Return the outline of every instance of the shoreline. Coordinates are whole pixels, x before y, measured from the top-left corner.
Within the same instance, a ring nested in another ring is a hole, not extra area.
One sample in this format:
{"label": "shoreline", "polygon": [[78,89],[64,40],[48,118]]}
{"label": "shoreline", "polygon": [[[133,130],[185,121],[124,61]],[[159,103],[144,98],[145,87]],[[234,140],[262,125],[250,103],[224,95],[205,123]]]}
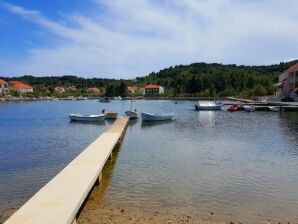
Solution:
{"label": "shoreline", "polygon": [[77,221],[78,224],[94,224],[101,223],[105,224],[112,223],[126,223],[130,224],[137,223],[143,224],[168,223],[175,223],[208,224],[220,224],[225,222],[217,222],[213,220],[213,215],[211,215],[207,218],[203,218],[196,215],[180,214],[176,214],[171,211],[165,212],[156,210],[151,212],[138,209],[125,208],[118,206],[100,206],[93,208],[89,208],[86,206],[79,215]]}
{"label": "shoreline", "polygon": [[14,208],[9,208],[4,210],[0,210],[0,224],[4,223],[5,221],[19,209],[19,207],[12,207]]}
{"label": "shoreline", "polygon": [[[66,98],[48,97],[34,98],[24,97],[2,98],[0,96],[0,102],[13,102],[32,101],[51,101],[70,100],[68,101],[77,100],[93,100],[100,99],[103,97],[88,97],[90,98],[84,97],[70,97]],[[214,98],[215,97],[145,97],[142,96],[138,97],[123,97],[122,100],[212,100],[213,102]],[[227,99],[224,97],[219,97],[221,98],[216,98],[216,100],[222,100]],[[113,99],[113,97],[108,97],[112,99],[112,100],[116,100],[117,99]]]}
{"label": "shoreline", "polygon": [[[157,210],[151,211],[147,211],[139,209],[135,209],[127,208],[124,206],[107,206],[97,205],[96,207],[92,206],[90,208],[90,202],[92,200],[88,199],[85,206],[82,207],[77,217],[77,224],[95,224],[99,223],[103,224],[114,223],[129,223],[127,224],[139,223],[143,224],[147,223],[151,224],[160,223],[174,223],[207,224],[221,224],[227,222],[218,222],[213,219],[214,214],[210,213],[209,217],[203,218],[198,215],[176,214],[170,210],[166,212]],[[11,208],[0,211],[0,224],[2,224],[19,208]]]}

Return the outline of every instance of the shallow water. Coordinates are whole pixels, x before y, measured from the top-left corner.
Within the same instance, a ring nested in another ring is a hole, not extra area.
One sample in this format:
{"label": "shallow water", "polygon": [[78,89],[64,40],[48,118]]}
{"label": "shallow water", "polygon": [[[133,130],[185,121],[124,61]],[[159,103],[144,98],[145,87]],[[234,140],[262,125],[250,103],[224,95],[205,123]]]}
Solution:
{"label": "shallow water", "polygon": [[[178,105],[171,101],[155,101],[143,100],[133,103],[138,111],[155,112],[175,112],[175,120],[171,122],[143,123],[139,120],[130,122],[124,141],[113,165],[106,167],[108,183],[103,194],[104,203],[153,210],[161,209],[207,217],[213,212],[218,220],[230,220],[254,222],[258,223],[267,221],[282,222],[298,222],[298,114],[294,112],[283,113],[261,112],[249,113],[245,112],[207,111],[195,112],[193,101],[178,101]],[[68,101],[17,103],[0,103],[0,208],[3,209],[17,206],[23,203],[56,174],[98,136],[112,124],[108,122],[98,125],[75,123],[69,123],[67,113],[95,113],[104,108],[108,111],[116,111],[122,114],[130,107],[130,101],[114,101],[109,104],[100,104],[95,100],[92,101]]]}

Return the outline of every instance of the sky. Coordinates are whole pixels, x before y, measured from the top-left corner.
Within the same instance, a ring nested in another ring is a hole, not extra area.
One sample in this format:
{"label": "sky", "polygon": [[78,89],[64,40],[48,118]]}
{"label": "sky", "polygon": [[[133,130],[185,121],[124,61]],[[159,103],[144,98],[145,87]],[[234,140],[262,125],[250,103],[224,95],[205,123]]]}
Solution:
{"label": "sky", "polygon": [[75,75],[83,77],[128,78],[147,75],[148,73],[172,66],[200,62],[245,65],[266,65],[298,59],[298,7],[297,0],[123,0],[18,0],[0,0],[0,76],[9,76],[32,75],[38,76],[55,75]]}

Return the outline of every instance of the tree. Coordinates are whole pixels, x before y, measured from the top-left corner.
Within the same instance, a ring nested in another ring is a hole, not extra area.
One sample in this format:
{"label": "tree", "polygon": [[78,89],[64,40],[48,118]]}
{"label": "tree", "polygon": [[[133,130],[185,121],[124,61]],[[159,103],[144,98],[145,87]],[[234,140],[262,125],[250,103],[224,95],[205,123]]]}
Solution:
{"label": "tree", "polygon": [[127,92],[127,86],[122,80],[119,86],[119,91],[118,89],[119,94],[121,97],[125,97]]}
{"label": "tree", "polygon": [[267,94],[267,92],[265,88],[261,85],[260,84],[258,85],[254,88],[254,95],[257,96],[263,96]]}

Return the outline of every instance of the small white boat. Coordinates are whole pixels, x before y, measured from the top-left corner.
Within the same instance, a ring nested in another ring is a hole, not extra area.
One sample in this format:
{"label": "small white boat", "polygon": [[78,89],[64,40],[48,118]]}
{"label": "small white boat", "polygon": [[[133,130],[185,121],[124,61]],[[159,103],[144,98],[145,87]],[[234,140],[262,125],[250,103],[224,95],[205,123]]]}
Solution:
{"label": "small white boat", "polygon": [[105,117],[103,114],[97,115],[92,115],[76,114],[70,114],[69,117],[71,121],[78,121],[95,122],[102,121],[106,118]]}
{"label": "small white boat", "polygon": [[247,106],[243,106],[244,110],[248,112],[254,112],[255,111],[255,107],[246,105]]}
{"label": "small white boat", "polygon": [[98,100],[100,101],[98,102],[103,103],[110,103],[110,102],[109,98],[102,98]]}
{"label": "small white boat", "polygon": [[281,108],[279,107],[273,106],[271,106],[269,107],[270,111],[275,112],[280,112],[281,110]]}
{"label": "small white boat", "polygon": [[118,113],[114,112],[106,112],[105,115],[105,119],[116,119],[118,115]]}
{"label": "small white boat", "polygon": [[222,106],[222,103],[218,103],[210,101],[198,101],[195,105],[195,109],[198,110],[221,110]]}
{"label": "small white boat", "polygon": [[145,121],[161,121],[170,120],[172,119],[174,115],[173,113],[165,114],[157,114],[145,113],[141,113],[142,120]]}
{"label": "small white boat", "polygon": [[122,100],[122,97],[120,96],[116,96],[118,97],[115,97],[112,99],[117,100]]}
{"label": "small white boat", "polygon": [[139,116],[139,113],[137,113],[136,108],[134,112],[132,109],[132,99],[131,101],[130,110],[125,112],[125,115],[129,117],[131,119],[135,119],[139,118],[140,114]]}
{"label": "small white boat", "polygon": [[131,119],[135,119],[139,118],[139,113],[138,113],[134,111],[127,111],[126,110],[125,115]]}

